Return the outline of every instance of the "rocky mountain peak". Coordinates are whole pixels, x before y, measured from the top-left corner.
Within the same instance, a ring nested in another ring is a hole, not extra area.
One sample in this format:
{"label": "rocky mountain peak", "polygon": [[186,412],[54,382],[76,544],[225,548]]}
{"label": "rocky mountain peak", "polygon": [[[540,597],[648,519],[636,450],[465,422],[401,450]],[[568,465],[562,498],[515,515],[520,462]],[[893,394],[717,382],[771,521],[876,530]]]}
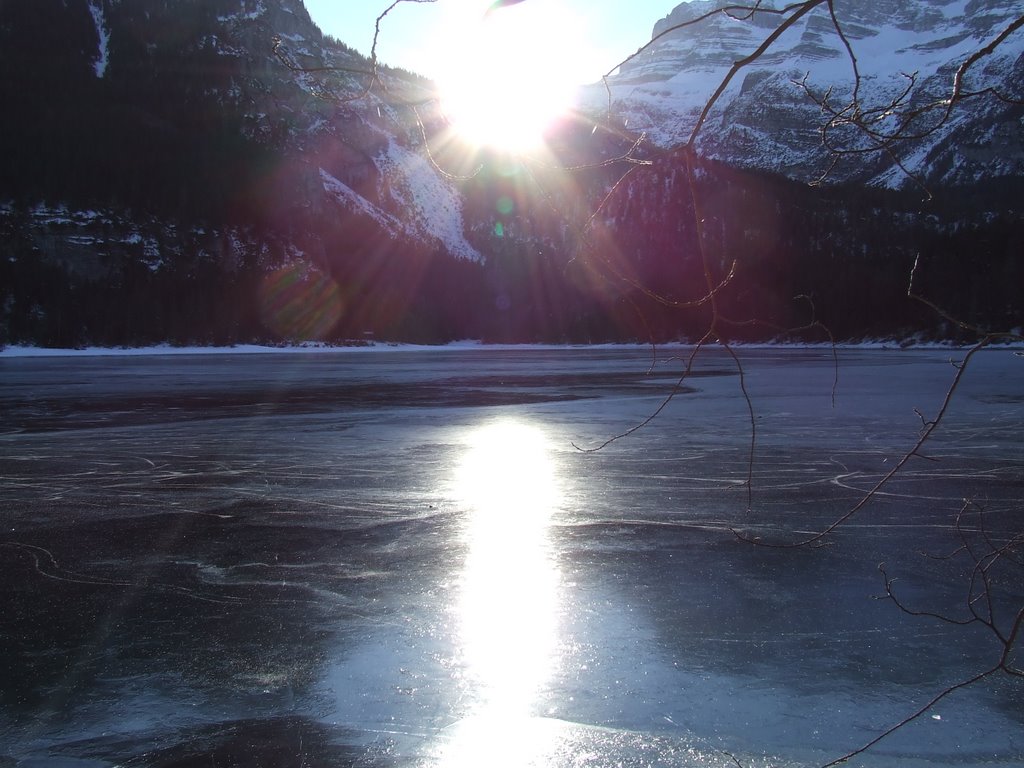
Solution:
{"label": "rocky mountain peak", "polygon": [[[817,180],[827,168],[831,182],[855,181],[897,187],[910,183],[908,172],[932,182],[962,185],[986,176],[1024,173],[1024,154],[1019,137],[1020,105],[1011,102],[1024,96],[1024,32],[1008,36],[993,53],[970,69],[964,85],[971,91],[995,88],[1011,99],[975,98],[962,101],[942,129],[893,145],[892,154],[864,152],[872,143],[854,131],[832,134],[838,145],[858,153],[835,165],[819,130],[828,118],[817,102],[828,92],[831,106],[841,111],[854,93],[855,65],[836,29],[824,3],[793,24],[762,56],[739,71],[706,122],[696,145],[707,155],[735,165],[778,172],[803,181]],[[723,0],[699,0],[681,4],[653,27],[654,42],[611,77],[612,113],[632,130],[646,132],[653,142],[666,148],[687,142],[703,106],[736,63],[757,49],[782,18],[769,3],[756,12],[721,11]],[[835,5],[842,31],[853,50],[860,75],[860,105],[868,110],[889,104],[912,83],[913,89],[903,106],[915,108],[949,95],[957,67],[998,35],[1021,11],[1015,0],[870,0]],[[595,109],[608,106],[604,85],[594,88],[585,99]]]}

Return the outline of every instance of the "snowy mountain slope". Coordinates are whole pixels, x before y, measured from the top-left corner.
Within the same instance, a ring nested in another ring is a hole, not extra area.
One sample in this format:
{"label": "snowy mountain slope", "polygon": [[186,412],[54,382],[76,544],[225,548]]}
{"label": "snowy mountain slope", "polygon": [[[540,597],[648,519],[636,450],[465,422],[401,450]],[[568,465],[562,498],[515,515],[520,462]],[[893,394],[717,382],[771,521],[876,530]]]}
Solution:
{"label": "snowy mountain slope", "polygon": [[[479,261],[481,255],[465,238],[461,203],[456,189],[418,154],[407,138],[415,133],[413,113],[403,105],[403,92],[417,93],[417,87],[388,72],[379,73],[392,100],[381,95],[381,88],[366,90],[367,76],[345,74],[346,70],[368,70],[368,64],[331,45],[324,44],[300,1],[286,0],[273,3],[242,0],[238,11],[218,17],[235,38],[245,42],[238,55],[265,48],[272,38],[283,60],[297,69],[278,73],[291,79],[309,98],[294,114],[294,143],[303,154],[333,142],[335,162],[341,162],[338,177],[352,176],[364,183],[348,186],[327,170],[311,164],[308,171],[321,174],[328,199],[347,209],[370,213],[377,223],[401,237],[433,242],[457,257]],[[301,68],[337,67],[338,72],[330,74],[303,72]],[[348,191],[339,195],[339,184]]]}
{"label": "snowy mountain slope", "polygon": [[[802,80],[819,99],[831,88],[830,103],[840,109],[848,103],[854,86],[854,65],[822,4],[786,31],[764,55],[739,71],[704,124],[697,143],[705,154],[737,165],[775,171],[806,181],[813,180],[831,166],[831,157],[823,145],[820,128],[827,118],[799,84]],[[914,105],[948,95],[956,68],[972,53],[988,43],[1021,13],[1016,0],[866,0],[835,4],[837,15],[853,50],[861,76],[860,100],[868,109],[887,104],[907,87],[909,74],[916,75]],[[734,64],[757,49],[778,23],[778,15],[758,11],[742,21],[720,12],[699,23],[666,33],[609,79],[613,115],[625,121],[632,131],[646,131],[653,142],[666,147],[687,142],[702,108]],[[923,139],[897,144],[895,154],[904,167],[936,183],[959,184],[985,177],[1024,173],[1020,105],[979,98],[960,103],[945,127]],[[971,69],[965,85],[969,91],[995,87],[1020,99],[1024,72],[1024,33],[1017,32]],[[876,185],[899,186],[909,180],[892,158],[878,152],[845,159],[830,172],[830,181],[867,181]],[[682,4],[654,26],[654,36],[723,6],[722,0],[697,0]],[[588,88],[585,99],[590,110],[608,107],[608,91],[601,85]],[[865,149],[864,136],[849,131],[832,136],[846,149]]]}

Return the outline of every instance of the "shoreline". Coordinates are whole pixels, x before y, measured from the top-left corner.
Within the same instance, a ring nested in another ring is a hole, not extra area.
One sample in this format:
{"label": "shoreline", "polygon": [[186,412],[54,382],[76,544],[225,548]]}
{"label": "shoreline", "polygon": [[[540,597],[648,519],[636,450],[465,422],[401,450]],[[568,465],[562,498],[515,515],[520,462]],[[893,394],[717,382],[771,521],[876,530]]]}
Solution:
{"label": "shoreline", "polygon": [[[476,340],[466,340],[433,345],[395,342],[373,342],[347,345],[314,342],[288,345],[241,344],[226,346],[178,346],[163,344],[140,347],[107,347],[55,348],[13,345],[0,348],[0,359],[77,357],[164,356],[360,353],[466,351],[580,350],[673,349],[692,349],[695,345],[690,342],[677,341],[660,343],[612,342],[590,344],[488,343]],[[886,339],[851,342],[731,342],[728,346],[739,349],[807,349],[838,350],[865,349],[885,351],[926,350],[969,350],[975,345],[944,341],[924,342]],[[986,349],[1001,350],[1024,350],[1024,342],[1007,342],[987,345]],[[704,344],[709,348],[722,347],[718,342]]]}

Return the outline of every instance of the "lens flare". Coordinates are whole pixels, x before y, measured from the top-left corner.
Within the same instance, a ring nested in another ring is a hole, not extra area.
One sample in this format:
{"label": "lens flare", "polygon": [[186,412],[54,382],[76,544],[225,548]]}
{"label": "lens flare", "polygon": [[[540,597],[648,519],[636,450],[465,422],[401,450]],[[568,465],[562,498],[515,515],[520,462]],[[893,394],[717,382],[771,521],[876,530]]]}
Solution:
{"label": "lens flare", "polygon": [[302,261],[297,261],[268,274],[262,282],[259,293],[262,320],[265,326],[282,339],[307,341],[325,339],[342,317],[343,304],[340,290],[336,282],[312,264]]}

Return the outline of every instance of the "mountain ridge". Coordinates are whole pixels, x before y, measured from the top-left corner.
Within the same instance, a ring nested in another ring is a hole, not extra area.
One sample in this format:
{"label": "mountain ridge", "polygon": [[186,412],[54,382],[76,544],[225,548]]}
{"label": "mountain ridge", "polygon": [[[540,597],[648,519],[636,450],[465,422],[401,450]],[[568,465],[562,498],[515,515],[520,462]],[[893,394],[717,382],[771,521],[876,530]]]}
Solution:
{"label": "mountain ridge", "polygon": [[[760,56],[739,70],[706,122],[696,144],[701,153],[737,166],[777,172],[805,182],[860,183],[892,187],[913,185],[914,177],[931,184],[966,184],[984,177],[1024,175],[1024,145],[1020,137],[1024,74],[1024,33],[1011,34],[967,73],[970,89],[999,88],[1018,103],[979,98],[959,102],[943,129],[921,139],[894,142],[886,152],[865,153],[864,132],[833,133],[850,155],[838,159],[823,146],[820,128],[829,118],[808,94],[828,95],[837,109],[845,109],[854,87],[853,63],[828,14],[827,6],[810,11]],[[611,99],[611,115],[666,148],[688,142],[698,114],[735,63],[751,55],[781,20],[766,4],[739,19],[714,11],[728,5],[718,0],[696,0],[681,4],[653,27],[653,42],[623,64],[607,82],[584,92],[589,110],[605,109]],[[917,73],[907,106],[915,108],[949,93],[956,68],[969,56],[993,40],[1021,12],[1013,0],[873,0],[836,5],[838,20],[856,56],[861,104],[867,109],[889,105],[908,85],[906,74]],[[704,14],[712,14],[699,24],[692,23]]]}

